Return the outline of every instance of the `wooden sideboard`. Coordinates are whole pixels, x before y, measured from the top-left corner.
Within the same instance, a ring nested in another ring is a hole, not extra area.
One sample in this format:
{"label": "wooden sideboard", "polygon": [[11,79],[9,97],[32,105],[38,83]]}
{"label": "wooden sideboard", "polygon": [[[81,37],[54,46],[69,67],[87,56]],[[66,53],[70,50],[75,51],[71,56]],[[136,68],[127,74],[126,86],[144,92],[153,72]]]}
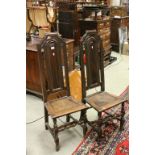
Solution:
{"label": "wooden sideboard", "polygon": [[[37,95],[42,96],[41,84],[40,79],[39,65],[38,58],[38,53],[37,44],[39,44],[40,43],[42,39],[38,38],[35,37],[35,38],[32,37],[31,41],[27,41],[26,44],[26,88],[27,92],[30,92]],[[65,39],[67,52],[68,59],[68,63],[69,71],[73,70],[74,68],[73,54],[74,48],[74,40],[72,39]]]}
{"label": "wooden sideboard", "polygon": [[102,20],[94,20],[92,19],[86,20],[81,19],[80,21],[79,19],[80,31],[80,35],[83,36],[87,29],[88,30],[96,30],[102,39],[103,41],[103,47],[105,51],[104,56],[104,63],[107,64],[108,64],[110,60],[111,50],[110,38],[111,32],[110,27],[111,23],[110,19]]}

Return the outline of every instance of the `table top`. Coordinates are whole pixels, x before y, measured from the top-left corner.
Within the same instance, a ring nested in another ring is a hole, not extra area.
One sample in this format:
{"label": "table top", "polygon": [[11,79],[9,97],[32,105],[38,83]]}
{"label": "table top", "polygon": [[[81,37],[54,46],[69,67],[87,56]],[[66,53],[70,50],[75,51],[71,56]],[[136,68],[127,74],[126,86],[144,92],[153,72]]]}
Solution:
{"label": "table top", "polygon": [[[40,44],[43,39],[38,37],[31,37],[31,41],[26,41],[26,50],[31,51],[38,52],[37,45]],[[73,40],[75,39],[71,39],[63,38],[66,43],[67,44],[75,41]]]}

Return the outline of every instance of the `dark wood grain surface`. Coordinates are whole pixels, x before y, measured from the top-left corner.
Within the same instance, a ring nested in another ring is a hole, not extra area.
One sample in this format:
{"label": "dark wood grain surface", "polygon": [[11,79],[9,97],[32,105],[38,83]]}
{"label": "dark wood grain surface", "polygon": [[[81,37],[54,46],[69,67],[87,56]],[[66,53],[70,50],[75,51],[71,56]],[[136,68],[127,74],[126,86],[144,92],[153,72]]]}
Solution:
{"label": "dark wood grain surface", "polygon": [[[38,53],[37,44],[38,46],[41,42],[43,40],[37,37],[32,37],[31,40],[26,42],[26,86],[27,92],[30,92],[37,95],[42,96],[41,87],[40,77],[39,70]],[[69,70],[73,70],[74,66],[73,58],[74,40],[72,39],[68,39],[64,38],[64,40],[66,44],[68,58],[68,62]]]}

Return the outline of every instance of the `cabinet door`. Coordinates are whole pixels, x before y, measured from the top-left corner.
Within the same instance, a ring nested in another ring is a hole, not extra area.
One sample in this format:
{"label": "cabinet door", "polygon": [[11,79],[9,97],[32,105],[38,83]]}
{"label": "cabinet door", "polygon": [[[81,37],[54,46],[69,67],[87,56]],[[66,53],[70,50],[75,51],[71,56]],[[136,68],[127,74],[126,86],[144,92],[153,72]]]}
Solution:
{"label": "cabinet door", "polygon": [[28,51],[26,51],[26,88],[29,90],[34,91],[40,93],[41,93],[41,87],[40,76],[39,67],[38,56],[38,52]]}

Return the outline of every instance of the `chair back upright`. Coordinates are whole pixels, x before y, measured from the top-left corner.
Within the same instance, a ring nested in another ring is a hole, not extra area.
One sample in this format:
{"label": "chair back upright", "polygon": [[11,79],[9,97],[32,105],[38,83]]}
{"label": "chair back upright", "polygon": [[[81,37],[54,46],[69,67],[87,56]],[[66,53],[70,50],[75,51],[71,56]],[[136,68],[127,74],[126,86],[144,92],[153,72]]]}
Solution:
{"label": "chair back upright", "polygon": [[95,30],[88,30],[90,31],[86,31],[81,40],[80,49],[80,54],[81,72],[82,90],[82,98],[84,99],[87,95],[86,96],[87,90],[100,86],[101,86],[101,91],[103,91],[105,90],[104,77],[104,66],[103,62],[104,52],[102,44],[102,41],[100,37]]}
{"label": "chair back upright", "polygon": [[58,33],[49,33],[47,34],[46,34],[41,43],[38,47],[39,55],[40,72],[41,78],[41,83],[42,87],[43,97],[44,102],[47,102],[48,100],[57,99],[57,98],[70,95],[69,84],[68,70],[67,59],[66,45],[64,40],[62,39]]}

